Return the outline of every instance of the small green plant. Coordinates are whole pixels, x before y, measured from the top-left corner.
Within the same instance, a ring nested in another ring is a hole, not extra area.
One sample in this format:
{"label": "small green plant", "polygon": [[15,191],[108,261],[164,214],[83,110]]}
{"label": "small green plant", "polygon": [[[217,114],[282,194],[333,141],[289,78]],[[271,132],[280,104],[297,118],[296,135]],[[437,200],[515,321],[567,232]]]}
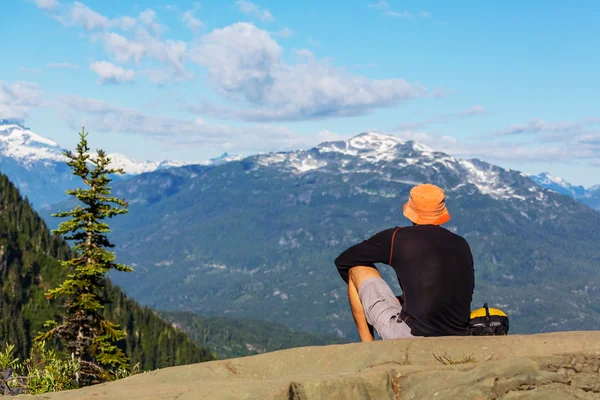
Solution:
{"label": "small green plant", "polygon": [[437,355],[433,352],[433,357],[439,362],[445,365],[455,365],[460,364],[475,363],[476,359],[471,355],[465,356],[460,360],[456,360],[451,357],[446,353],[443,354],[445,355]]}
{"label": "small green plant", "polygon": [[22,369],[26,379],[24,388],[27,393],[32,394],[38,394],[73,389],[77,387],[75,380],[76,373],[80,371],[80,365],[72,354],[68,360],[63,360],[58,357],[56,351],[46,348],[46,342],[42,341],[34,344],[30,357],[24,363]]}
{"label": "small green plant", "polygon": [[134,375],[139,373],[141,367],[139,362],[138,362],[130,369],[121,367],[116,370],[112,372],[112,376],[114,376],[114,379],[117,380],[130,377]]}
{"label": "small green plant", "polygon": [[13,375],[14,369],[18,362],[18,358],[14,358],[14,345],[6,344],[5,352],[0,352],[0,394],[6,395],[13,394],[18,394],[22,392],[15,384],[15,379]]}
{"label": "small green plant", "polygon": [[80,370],[80,366],[73,356],[67,360],[60,359],[55,351],[47,348],[44,341],[35,344],[31,351],[31,356],[21,364],[13,357],[14,345],[7,344],[4,352],[0,352],[0,394],[11,395],[24,393],[31,394],[39,394],[71,389],[78,387],[74,379],[76,373]]}

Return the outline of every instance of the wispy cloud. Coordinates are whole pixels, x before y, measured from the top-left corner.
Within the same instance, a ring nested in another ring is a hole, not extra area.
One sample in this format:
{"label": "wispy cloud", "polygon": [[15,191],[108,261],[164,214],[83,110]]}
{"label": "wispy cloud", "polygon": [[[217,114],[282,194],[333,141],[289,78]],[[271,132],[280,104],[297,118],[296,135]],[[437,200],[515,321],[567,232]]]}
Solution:
{"label": "wispy cloud", "polygon": [[311,37],[308,38],[308,43],[316,46],[321,46],[321,43],[320,42],[316,40]]}
{"label": "wispy cloud", "polygon": [[98,82],[102,84],[114,84],[129,83],[135,81],[135,72],[132,70],[128,70],[121,67],[105,61],[101,61],[99,62],[94,62],[90,64],[90,69],[99,76]]}
{"label": "wispy cloud", "polygon": [[393,132],[411,131],[416,129],[420,129],[433,124],[437,124],[459,119],[477,116],[483,116],[487,115],[487,109],[482,105],[475,105],[467,109],[459,112],[438,114],[417,122],[405,123],[399,125],[392,129]]}
{"label": "wispy cloud", "polygon": [[482,105],[474,105],[468,109],[461,112],[460,111],[460,116],[483,116],[487,115],[487,111],[485,107]]}
{"label": "wispy cloud", "polygon": [[390,8],[390,6],[388,2],[382,0],[377,3],[371,4],[368,5],[369,8],[373,8],[382,10],[386,10]]}
{"label": "wispy cloud", "polygon": [[400,12],[391,10],[386,10],[385,12],[384,10],[384,15],[397,18],[413,18],[414,16],[413,14],[406,10]]}
{"label": "wispy cloud", "polygon": [[[169,74],[176,80],[188,79],[194,74],[185,70],[184,59],[188,46],[186,42],[173,40],[164,40],[159,37],[166,31],[166,27],[158,22],[158,15],[153,9],[147,9],[139,13],[137,17],[121,16],[111,19],[81,3],[75,2],[69,7],[54,14],[54,18],[66,26],[79,26],[91,33],[90,38],[93,42],[102,43],[107,53],[112,57],[112,61],[119,63],[125,63],[133,61],[139,63],[145,58],[156,61],[163,65],[170,67]],[[187,19],[188,27],[197,28],[200,22],[191,15]]]}
{"label": "wispy cloud", "polygon": [[20,67],[19,70],[21,72],[35,74],[39,74],[43,73],[43,69],[39,68]]}
{"label": "wispy cloud", "polygon": [[291,28],[285,27],[280,30],[276,32],[272,32],[270,33],[274,36],[278,36],[283,38],[286,39],[290,37],[294,34],[294,32]]}
{"label": "wispy cloud", "polygon": [[[369,4],[368,7],[374,9],[381,11],[383,15],[389,17],[409,19],[414,18],[415,14],[407,10],[406,9],[402,11],[394,10],[390,4],[386,1],[383,0],[376,3]],[[430,18],[431,14],[427,11],[422,11],[418,13],[417,12],[416,16],[423,18]]]}
{"label": "wispy cloud", "polygon": [[91,31],[95,29],[109,29],[111,26],[111,20],[100,14],[81,3],[75,2],[71,7],[69,13],[65,16],[58,16],[57,20],[66,26],[79,25],[83,26],[87,31]]}
{"label": "wispy cloud", "polygon": [[377,68],[381,67],[377,64],[375,63],[369,63],[365,64],[357,64],[352,66],[353,68],[360,69],[368,69]]}
{"label": "wispy cloud", "polygon": [[48,68],[57,69],[79,69],[80,67],[79,65],[66,62],[62,62],[64,63],[48,63],[47,66]]}
{"label": "wispy cloud", "polygon": [[60,4],[58,0],[35,0],[35,4],[36,4],[38,8],[45,10],[55,10]]}
{"label": "wispy cloud", "polygon": [[312,119],[366,114],[378,108],[390,107],[428,94],[427,90],[417,83],[409,83],[402,79],[372,80],[360,75],[355,75],[335,67],[325,60],[311,59],[295,64],[289,64],[284,61],[281,48],[268,32],[248,23],[237,23],[203,36],[198,47],[190,49],[189,56],[196,63],[207,68],[210,81],[217,90],[233,101],[250,105],[255,108],[243,110],[204,105],[187,107],[188,111],[207,113],[224,118],[241,119],[251,121],[266,121]]}
{"label": "wispy cloud", "polygon": [[195,14],[197,11],[197,9],[191,9],[193,10],[189,10],[185,11],[182,17],[183,22],[185,23],[187,27],[195,33],[198,33],[203,26],[203,24],[201,20],[197,18],[196,18]]}
{"label": "wispy cloud", "polygon": [[599,119],[592,118],[582,121],[549,122],[538,118],[535,118],[525,123],[509,125],[502,129],[496,132],[496,136],[508,136],[532,134],[563,133],[567,135],[575,133],[580,133],[582,129],[588,126],[600,123]]}
{"label": "wispy cloud", "polygon": [[314,142],[314,136],[304,137],[296,134],[284,126],[258,124],[246,126],[238,126],[234,127],[221,124],[213,124],[200,119],[169,118],[155,115],[149,115],[134,109],[119,107],[104,101],[76,96],[64,96],[59,100],[63,110],[62,115],[68,124],[74,128],[84,125],[94,131],[143,135],[162,141],[167,145],[182,144],[197,146],[220,148],[226,150],[233,148],[237,151],[266,151],[297,148]]}
{"label": "wispy cloud", "polygon": [[139,14],[138,18],[142,25],[149,29],[155,36],[159,36],[167,29],[157,21],[157,15],[155,11],[151,9],[147,9]]}
{"label": "wispy cloud", "polygon": [[43,92],[37,83],[25,82],[17,82],[10,84],[0,80],[0,118],[5,119],[13,119],[22,120],[27,118],[32,110],[43,105],[44,101]]}
{"label": "wispy cloud", "polygon": [[263,22],[273,22],[274,18],[271,13],[267,10],[253,3],[246,0],[236,0],[236,5],[241,12],[245,14],[253,16],[257,18]]}
{"label": "wispy cloud", "polygon": [[502,163],[507,162],[521,163],[525,162],[532,163],[578,163],[586,165],[592,164],[600,159],[600,134],[591,136],[587,142],[583,137],[576,137],[571,140],[553,144],[544,143],[534,140],[528,142],[516,143],[511,141],[505,142],[496,142],[492,145],[488,142],[477,140],[458,140],[452,136],[434,134],[422,131],[408,130],[395,135],[403,140],[413,140],[424,144],[436,151],[440,151],[461,158],[478,158],[490,162]]}

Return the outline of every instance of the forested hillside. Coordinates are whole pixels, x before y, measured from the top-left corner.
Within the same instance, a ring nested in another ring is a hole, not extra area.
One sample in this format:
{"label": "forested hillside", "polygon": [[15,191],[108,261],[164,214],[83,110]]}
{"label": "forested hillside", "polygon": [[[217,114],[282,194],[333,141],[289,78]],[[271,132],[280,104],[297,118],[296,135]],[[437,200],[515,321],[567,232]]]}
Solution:
{"label": "forested hillside", "polygon": [[[66,272],[57,261],[66,259],[70,253],[68,245],[61,237],[51,234],[44,222],[35,212],[28,201],[22,198],[19,192],[4,174],[0,174],[0,342],[15,343],[17,356],[21,358],[26,356],[36,335],[46,320],[58,318],[60,305],[45,299],[44,292],[55,287],[66,277]],[[129,336],[120,345],[134,364],[139,362],[142,370],[148,370],[183,364],[212,360],[214,356],[208,348],[197,345],[182,332],[161,319],[149,308],[140,306],[132,300],[127,298],[119,288],[107,282],[106,292],[111,302],[105,309],[105,317],[120,324]]]}
{"label": "forested hillside", "polygon": [[203,317],[192,313],[180,312],[161,312],[160,315],[165,319],[189,334],[192,339],[216,352],[217,358],[222,359],[252,355],[295,347],[349,343],[348,339],[329,334],[318,334],[291,330],[283,325],[256,320],[238,319],[223,317]]}

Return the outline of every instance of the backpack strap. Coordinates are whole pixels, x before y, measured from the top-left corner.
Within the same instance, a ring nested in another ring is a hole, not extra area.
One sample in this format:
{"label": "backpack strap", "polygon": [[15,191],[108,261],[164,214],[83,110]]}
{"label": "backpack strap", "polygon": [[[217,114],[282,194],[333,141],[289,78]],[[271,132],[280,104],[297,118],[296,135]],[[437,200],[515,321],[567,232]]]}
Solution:
{"label": "backpack strap", "polygon": [[393,252],[395,239],[396,233],[402,228],[396,228],[393,233],[391,243],[390,251],[390,255],[388,265],[392,266],[391,265],[393,256]]}

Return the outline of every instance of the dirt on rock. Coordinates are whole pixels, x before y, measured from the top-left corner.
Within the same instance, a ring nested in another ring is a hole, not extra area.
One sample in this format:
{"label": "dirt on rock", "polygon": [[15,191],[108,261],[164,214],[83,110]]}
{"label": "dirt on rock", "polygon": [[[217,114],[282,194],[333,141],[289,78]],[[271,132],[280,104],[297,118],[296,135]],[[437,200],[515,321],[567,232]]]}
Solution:
{"label": "dirt on rock", "polygon": [[526,335],[511,335],[500,337],[463,337],[417,338],[290,349],[255,356],[176,367],[144,373],[119,381],[72,391],[35,396],[20,396],[16,398],[59,400],[89,399],[102,400],[141,399],[271,399],[275,400],[348,399],[470,399],[474,400],[493,399],[600,399],[600,331],[590,331]]}

